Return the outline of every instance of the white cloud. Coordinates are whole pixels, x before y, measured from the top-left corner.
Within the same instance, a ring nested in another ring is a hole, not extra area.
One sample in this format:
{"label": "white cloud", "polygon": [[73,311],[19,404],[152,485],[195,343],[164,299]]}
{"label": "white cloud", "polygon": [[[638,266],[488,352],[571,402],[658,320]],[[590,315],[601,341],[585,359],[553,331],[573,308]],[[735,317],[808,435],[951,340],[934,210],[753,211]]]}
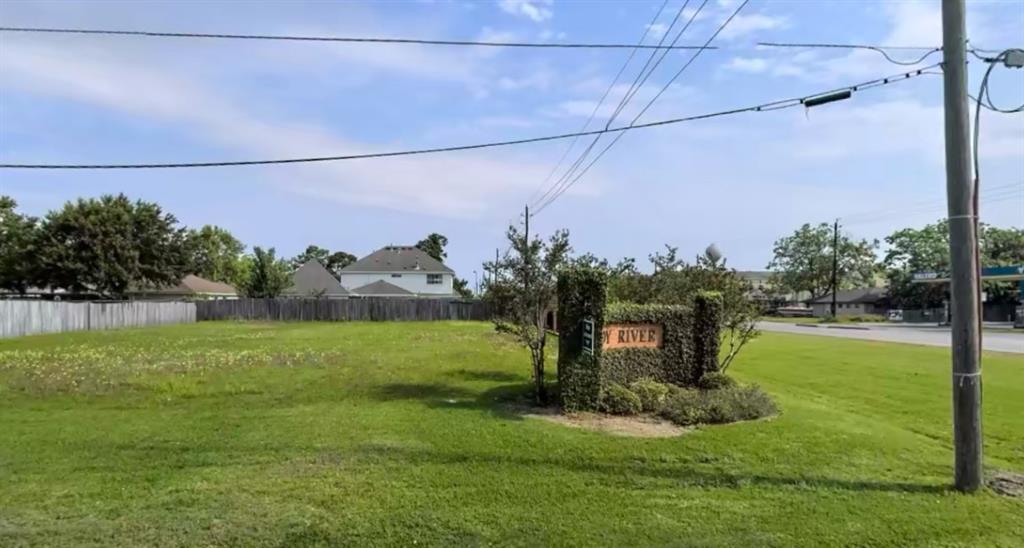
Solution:
{"label": "white cloud", "polygon": [[[11,40],[0,51],[0,60],[5,72],[4,85],[97,106],[140,119],[164,123],[189,133],[195,140],[224,148],[228,158],[277,158],[364,153],[387,149],[415,148],[407,143],[367,144],[350,139],[325,126],[282,121],[245,108],[242,103],[180,73],[115,54],[92,51],[87,55],[69,48],[28,46]],[[473,218],[506,201],[510,195],[521,195],[546,174],[547,166],[525,162],[518,158],[497,160],[484,152],[462,152],[449,154],[297,165],[285,171],[267,170],[271,182],[297,193],[348,203],[459,218]]]}
{"label": "white cloud", "polygon": [[648,34],[654,38],[659,39],[663,37],[667,31],[667,25],[660,23],[655,23],[653,24],[647,24],[646,27],[648,30]]}
{"label": "white cloud", "polygon": [[724,67],[727,69],[740,72],[753,73],[764,73],[768,68],[769,64],[767,60],[763,58],[753,58],[735,57]]}
{"label": "white cloud", "polygon": [[762,14],[752,14],[746,15],[741,13],[733,18],[733,20],[719,33],[719,38],[726,40],[732,40],[743,37],[764,30],[776,30],[788,28],[790,23],[788,18],[784,16],[773,16]]}
{"label": "white cloud", "polygon": [[535,22],[540,23],[548,20],[553,17],[553,12],[550,8],[554,0],[500,0],[498,4],[501,10],[507,13],[518,16],[526,17]]}

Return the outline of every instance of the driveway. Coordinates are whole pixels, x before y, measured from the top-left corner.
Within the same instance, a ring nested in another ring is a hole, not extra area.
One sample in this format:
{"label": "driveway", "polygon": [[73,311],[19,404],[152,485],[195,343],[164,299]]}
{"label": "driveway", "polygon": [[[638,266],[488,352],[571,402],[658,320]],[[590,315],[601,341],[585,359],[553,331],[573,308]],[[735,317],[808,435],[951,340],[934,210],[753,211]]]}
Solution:
{"label": "driveway", "polygon": [[[758,327],[763,331],[846,338],[946,347],[950,347],[951,341],[950,329],[946,327],[928,326],[912,326],[904,324],[889,325],[885,324],[843,324],[839,325],[819,324],[798,324],[764,321],[758,323]],[[1024,354],[1024,333],[994,329],[985,329],[983,333],[983,348],[987,351],[993,351]]]}

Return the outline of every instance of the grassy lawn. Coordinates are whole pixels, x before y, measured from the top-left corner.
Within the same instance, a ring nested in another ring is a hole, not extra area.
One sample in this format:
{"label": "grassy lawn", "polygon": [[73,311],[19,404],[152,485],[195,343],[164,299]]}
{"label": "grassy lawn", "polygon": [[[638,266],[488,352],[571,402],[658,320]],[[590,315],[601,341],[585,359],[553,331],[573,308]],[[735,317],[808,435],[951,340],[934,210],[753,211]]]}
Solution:
{"label": "grassy lawn", "polygon": [[[951,472],[949,361],[948,350],[842,339],[766,333],[745,350],[731,372],[742,381],[757,382],[776,397],[783,414],[774,420],[705,428],[676,438],[648,439],[617,437],[520,417],[506,406],[528,382],[528,355],[481,323],[329,324],[203,323],[154,329],[39,336],[0,342],[0,546],[37,545],[487,545],[920,545],[1021,546],[1024,541],[1024,501],[983,493],[970,497],[948,490]],[[990,468],[1024,471],[1024,357],[992,354],[985,357],[986,462]]]}

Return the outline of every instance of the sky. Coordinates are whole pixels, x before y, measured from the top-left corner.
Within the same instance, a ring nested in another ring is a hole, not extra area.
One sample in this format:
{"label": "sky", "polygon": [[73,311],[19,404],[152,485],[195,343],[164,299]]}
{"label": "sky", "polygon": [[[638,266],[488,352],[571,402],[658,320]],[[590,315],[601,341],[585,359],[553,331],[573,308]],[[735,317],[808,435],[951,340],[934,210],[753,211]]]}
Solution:
{"label": "sky", "polygon": [[[0,163],[137,163],[239,160],[352,154],[508,140],[579,131],[608,88],[612,90],[590,127],[602,127],[650,52],[637,52],[616,85],[610,88],[631,50],[536,49],[184,39],[0,33]],[[896,229],[933,222],[945,214],[942,77],[929,75],[854,93],[851,99],[822,106],[743,114],[629,132],[568,191],[531,219],[531,231],[544,235],[566,227],[575,250],[609,258],[634,257],[644,266],[648,255],[669,243],[691,258],[714,242],[734,268],[762,270],[771,259],[773,242],[804,224],[843,218],[844,231],[858,238],[882,238]],[[310,244],[362,256],[386,244],[411,244],[433,231],[449,237],[448,264],[471,283],[482,262],[507,247],[504,231],[547,186],[542,186],[571,142],[552,142],[430,155],[315,164],[163,170],[83,171],[0,170],[0,193],[14,197],[24,212],[39,216],[75,198],[117,193],[157,202],[187,226],[220,225],[250,246],[275,247],[279,255],[290,258]],[[502,0],[487,2],[413,1],[378,2],[0,2],[1,25],[185,32],[312,35],[506,41],[638,43],[655,43],[684,4],[671,0],[655,20],[663,1]],[[928,1],[753,1],[715,39],[674,82],[670,79],[693,55],[693,51],[670,52],[642,86],[615,125],[628,122],[663,89],[639,122],[694,115],[816,93],[923,67],[940,60],[937,53],[915,67],[896,66],[870,50],[757,48],[756,41],[852,43],[906,46],[941,46],[940,4]],[[983,221],[1000,226],[1024,226],[1024,116],[983,112],[980,136]],[[1024,46],[1024,1],[969,1],[968,34],[974,46],[991,49]],[[736,1],[710,0],[693,20],[679,44],[703,44],[737,6]],[[996,68],[991,79],[991,96],[1000,107],[1024,103],[1024,71]],[[970,63],[970,90],[976,94],[982,66]],[[892,55],[909,61],[924,52],[897,50]],[[574,160],[589,141],[584,137],[566,156]],[[694,0],[681,14],[685,22],[703,2]]]}

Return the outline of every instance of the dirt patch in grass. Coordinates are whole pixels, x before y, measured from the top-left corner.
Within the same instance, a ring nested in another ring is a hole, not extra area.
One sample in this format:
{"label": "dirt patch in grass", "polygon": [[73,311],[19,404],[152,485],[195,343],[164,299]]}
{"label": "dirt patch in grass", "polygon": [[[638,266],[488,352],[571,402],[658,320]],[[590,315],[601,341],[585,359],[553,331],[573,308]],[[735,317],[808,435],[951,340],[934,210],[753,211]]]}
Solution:
{"label": "dirt patch in grass", "polygon": [[1024,498],[1024,475],[1011,472],[996,472],[988,481],[989,487],[995,492],[1001,495],[1019,498]]}
{"label": "dirt patch in grass", "polygon": [[589,413],[563,414],[556,408],[544,409],[533,409],[523,415],[523,417],[539,419],[566,426],[611,434],[621,436],[659,438],[679,436],[691,430],[668,421],[654,417],[646,416],[615,416]]}

